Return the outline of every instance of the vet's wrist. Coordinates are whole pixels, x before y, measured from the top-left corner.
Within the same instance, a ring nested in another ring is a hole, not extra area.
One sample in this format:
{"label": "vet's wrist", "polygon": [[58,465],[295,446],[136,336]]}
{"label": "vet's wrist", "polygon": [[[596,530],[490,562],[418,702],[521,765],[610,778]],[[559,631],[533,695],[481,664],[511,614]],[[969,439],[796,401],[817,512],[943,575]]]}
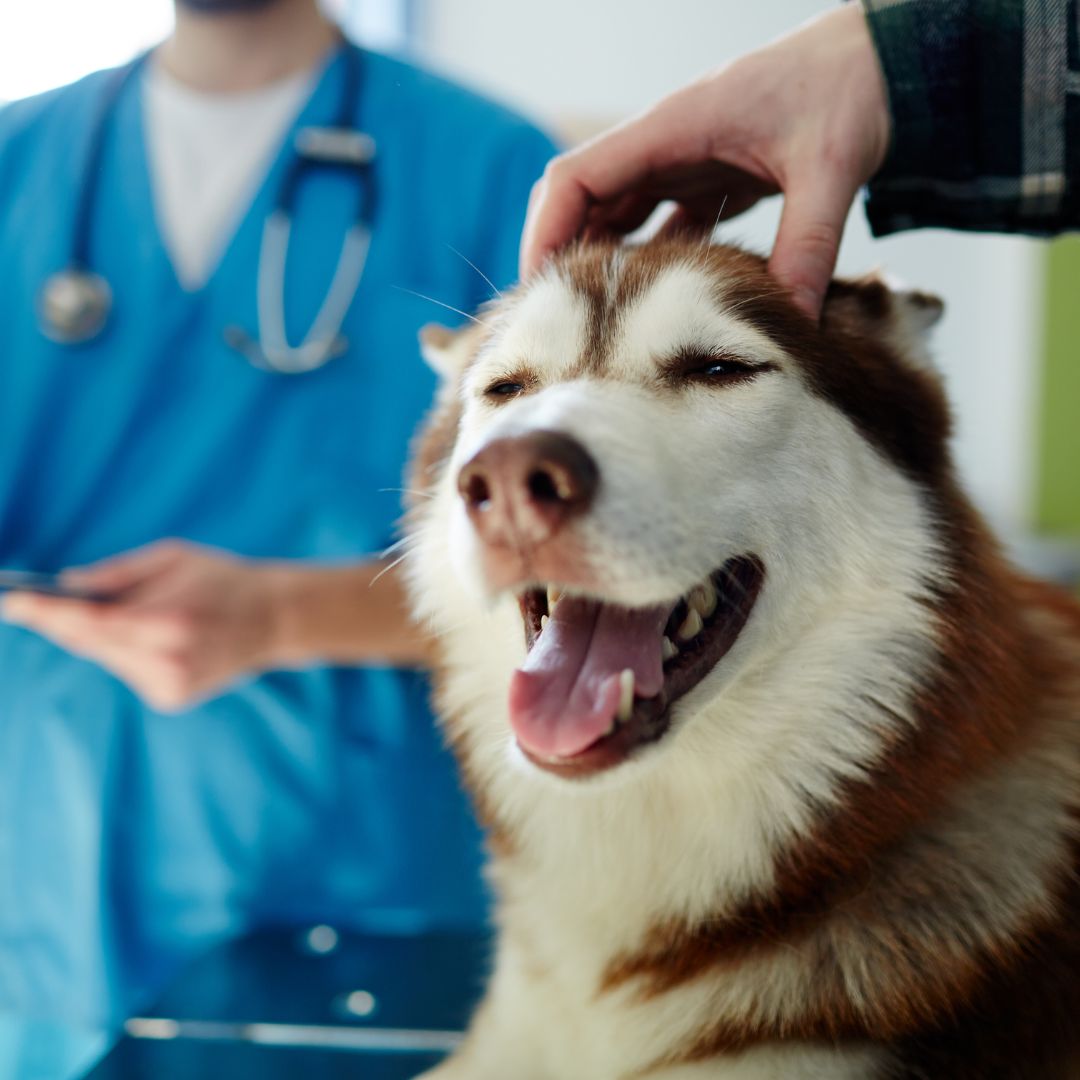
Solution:
{"label": "vet's wrist", "polygon": [[254,584],[263,597],[264,625],[260,629],[259,666],[264,669],[299,667],[314,660],[311,650],[310,634],[306,630],[310,603],[311,571],[279,562],[267,562],[259,565],[255,571],[257,578]]}

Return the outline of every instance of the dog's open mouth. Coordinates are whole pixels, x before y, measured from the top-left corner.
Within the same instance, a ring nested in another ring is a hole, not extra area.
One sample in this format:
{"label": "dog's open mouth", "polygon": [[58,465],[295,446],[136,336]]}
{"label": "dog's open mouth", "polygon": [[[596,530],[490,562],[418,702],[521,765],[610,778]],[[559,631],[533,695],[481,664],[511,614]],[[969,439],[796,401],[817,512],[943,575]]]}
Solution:
{"label": "dog's open mouth", "polygon": [[514,673],[510,693],[510,723],[522,751],[539,767],[570,778],[588,775],[621,763],[642,746],[659,740],[669,731],[671,706],[706,676],[731,648],[749,617],[764,578],[764,566],[755,555],[732,558],[673,605],[631,610],[593,599],[559,595],[553,590],[530,590],[520,596],[528,653],[523,667]]}

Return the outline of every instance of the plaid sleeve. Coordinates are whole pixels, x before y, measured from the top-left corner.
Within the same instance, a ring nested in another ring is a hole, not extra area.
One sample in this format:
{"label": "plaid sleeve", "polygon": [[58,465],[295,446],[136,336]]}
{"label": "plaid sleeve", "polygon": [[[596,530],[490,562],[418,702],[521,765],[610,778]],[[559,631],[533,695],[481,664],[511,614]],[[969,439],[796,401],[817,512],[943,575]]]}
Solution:
{"label": "plaid sleeve", "polygon": [[862,0],[887,87],[893,128],[892,143],[885,164],[868,186],[866,210],[874,235],[923,226],[1046,234],[1080,226],[1080,60],[1077,45],[1078,0]]}

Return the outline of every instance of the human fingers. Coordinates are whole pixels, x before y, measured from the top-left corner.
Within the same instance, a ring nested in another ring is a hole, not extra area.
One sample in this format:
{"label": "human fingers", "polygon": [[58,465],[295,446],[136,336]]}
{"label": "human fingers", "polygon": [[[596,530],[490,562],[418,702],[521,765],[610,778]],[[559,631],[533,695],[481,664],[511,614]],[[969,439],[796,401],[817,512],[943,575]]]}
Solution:
{"label": "human fingers", "polygon": [[139,610],[129,606],[25,593],[12,593],[4,598],[1,614],[6,621],[31,629],[82,655],[93,654],[97,645],[151,649],[173,649],[187,647],[197,630],[196,622],[183,610]]}
{"label": "human fingers", "polygon": [[[568,179],[554,179],[550,164],[543,177],[534,184],[530,195],[519,255],[519,278],[524,280],[541,265],[548,254],[580,233],[585,222],[590,204],[590,196],[584,187]],[[552,193],[553,184],[557,184],[556,191]]]}
{"label": "human fingers", "polygon": [[98,644],[94,653],[87,656],[121,681],[146,703],[159,712],[174,713],[190,708],[210,695],[217,685],[198,657],[184,652],[148,649],[106,642]]}
{"label": "human fingers", "polygon": [[[672,165],[707,160],[709,144],[697,124],[699,88],[691,86],[664,100],[645,113],[552,160],[532,192],[520,252],[520,274],[524,278],[541,264],[547,255],[577,236],[586,222],[591,207],[632,191],[646,178]],[[653,195],[652,206],[661,200]]]}
{"label": "human fingers", "polygon": [[92,602],[26,592],[12,592],[3,597],[0,607],[0,613],[7,622],[38,631],[51,638],[68,637],[89,632],[93,625]]}
{"label": "human fingers", "polygon": [[845,177],[809,169],[805,179],[795,177],[785,192],[780,224],[769,264],[770,271],[781,284],[789,289],[797,306],[816,321],[819,317],[825,294],[834,271],[845,221],[857,191],[857,185]]}
{"label": "human fingers", "polygon": [[730,194],[716,195],[711,199],[689,200],[677,204],[658,230],[657,236],[674,237],[689,233],[711,237],[713,232],[721,223],[739,215],[754,206],[766,192],[759,187],[748,187],[741,189],[732,189]]}
{"label": "human fingers", "polygon": [[712,230],[721,223],[746,211],[765,195],[774,193],[776,186],[724,162],[698,163],[692,168],[671,168],[653,176],[640,187],[590,208],[581,231],[583,237],[626,235],[637,229],[664,203],[675,204],[657,231],[666,235],[688,231]]}
{"label": "human fingers", "polygon": [[92,661],[113,674],[156,710],[173,713],[188,707],[209,694],[234,671],[229,666],[218,663],[217,650],[202,648],[193,624],[158,618],[148,612],[121,618],[106,606],[28,594],[12,594],[3,601],[3,617],[38,632],[72,654]]}
{"label": "human fingers", "polygon": [[100,561],[86,566],[70,568],[61,575],[64,582],[78,588],[101,594],[121,593],[174,566],[192,550],[191,546],[181,541],[170,539],[153,543]]}

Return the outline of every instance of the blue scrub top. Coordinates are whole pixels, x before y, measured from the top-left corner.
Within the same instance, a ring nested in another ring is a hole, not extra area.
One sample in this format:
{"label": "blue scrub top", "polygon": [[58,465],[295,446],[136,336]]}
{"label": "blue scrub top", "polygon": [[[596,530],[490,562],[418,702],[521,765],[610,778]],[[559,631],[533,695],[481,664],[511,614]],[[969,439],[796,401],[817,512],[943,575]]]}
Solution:
{"label": "blue scrub top", "polygon": [[[394,539],[407,442],[433,395],[433,378],[417,355],[416,334],[423,322],[453,320],[414,291],[467,311],[488,297],[490,289],[454,248],[500,285],[513,279],[527,193],[554,147],[520,118],[406,64],[365,52],[359,122],[377,143],[378,214],[364,277],[345,326],[350,351],[314,373],[291,377],[256,370],[223,343],[222,329],[233,322],[255,333],[255,273],[263,224],[291,155],[284,147],[207,285],[193,294],[179,286],[155,221],[138,78],[122,94],[109,124],[90,240],[94,267],[112,282],[116,305],[105,335],[87,345],[65,348],[46,341],[36,323],[37,292],[47,276],[67,264],[91,118],[100,105],[108,72],[0,112],[0,566],[51,570],[95,560],[163,537],[178,536],[256,557],[352,560],[378,552]],[[477,832],[427,707],[427,686],[419,676],[395,671],[330,669],[268,674],[180,717],[155,714],[110,675],[23,629],[0,625],[0,1008],[109,1022],[153,994],[191,953],[262,922],[318,920],[392,933],[475,925],[484,918]],[[296,209],[285,295],[290,340],[303,337],[324,295],[357,199],[353,180],[328,171],[304,180]],[[343,73],[340,55],[330,61],[297,124],[331,123],[339,107]]]}

